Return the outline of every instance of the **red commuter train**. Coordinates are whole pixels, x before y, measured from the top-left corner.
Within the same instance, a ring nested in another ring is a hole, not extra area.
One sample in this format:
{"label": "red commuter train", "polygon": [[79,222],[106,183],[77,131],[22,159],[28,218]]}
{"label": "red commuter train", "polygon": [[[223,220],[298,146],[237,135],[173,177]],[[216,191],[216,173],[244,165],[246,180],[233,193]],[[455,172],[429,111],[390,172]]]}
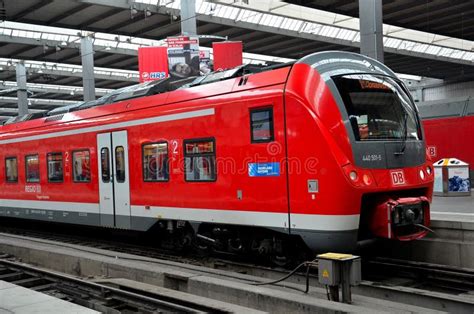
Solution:
{"label": "red commuter train", "polygon": [[0,127],[0,215],[4,216],[145,231],[152,228],[170,236],[172,244],[180,247],[196,242],[201,249],[253,252],[283,260],[302,244],[313,251],[345,251],[355,249],[358,240],[375,237],[403,240],[419,239],[425,235],[430,222],[429,205],[432,194],[433,174],[432,165],[426,156],[423,132],[417,110],[405,87],[385,65],[359,54],[332,51],[311,54],[291,64],[254,70],[246,66],[184,81],[165,80],[161,82],[142,85],[115,93],[107,100],[77,105],[66,112]]}

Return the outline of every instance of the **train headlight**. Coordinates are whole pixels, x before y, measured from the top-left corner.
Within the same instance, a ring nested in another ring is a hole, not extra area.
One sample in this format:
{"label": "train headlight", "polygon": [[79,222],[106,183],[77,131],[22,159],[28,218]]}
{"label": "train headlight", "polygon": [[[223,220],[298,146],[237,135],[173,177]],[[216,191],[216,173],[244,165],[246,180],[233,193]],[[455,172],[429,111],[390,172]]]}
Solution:
{"label": "train headlight", "polygon": [[368,174],[364,174],[363,176],[363,180],[364,184],[368,186],[372,184],[372,179]]}
{"label": "train headlight", "polygon": [[432,170],[430,166],[426,166],[426,171],[428,175],[431,175],[432,171]]}
{"label": "train headlight", "polygon": [[425,174],[423,170],[421,168],[419,171],[420,178],[423,180],[425,179]]}
{"label": "train headlight", "polygon": [[358,175],[356,171],[351,171],[349,174],[349,176],[352,181],[356,181],[358,179]]}

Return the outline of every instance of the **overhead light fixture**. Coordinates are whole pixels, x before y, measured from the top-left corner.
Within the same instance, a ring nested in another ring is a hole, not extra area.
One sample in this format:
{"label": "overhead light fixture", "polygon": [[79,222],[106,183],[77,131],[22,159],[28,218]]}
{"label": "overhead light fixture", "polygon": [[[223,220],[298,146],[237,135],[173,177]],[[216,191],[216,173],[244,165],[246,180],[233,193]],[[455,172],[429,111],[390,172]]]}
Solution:
{"label": "overhead light fixture", "polygon": [[138,12],[138,10],[134,7],[132,6],[130,9],[131,18],[133,18]]}
{"label": "overhead light fixture", "polygon": [[62,46],[67,46],[67,42],[65,41],[63,41],[59,44]]}
{"label": "overhead light fixture", "polygon": [[74,90],[71,90],[70,94],[72,97],[75,93]]}
{"label": "overhead light fixture", "polygon": [[109,47],[108,45],[105,49],[106,51],[110,51],[111,49],[110,45]]}
{"label": "overhead light fixture", "polygon": [[38,74],[42,74],[43,72],[41,68],[37,71]]}
{"label": "overhead light fixture", "polygon": [[148,8],[146,8],[145,13],[145,17],[150,17],[152,14],[151,10]]}

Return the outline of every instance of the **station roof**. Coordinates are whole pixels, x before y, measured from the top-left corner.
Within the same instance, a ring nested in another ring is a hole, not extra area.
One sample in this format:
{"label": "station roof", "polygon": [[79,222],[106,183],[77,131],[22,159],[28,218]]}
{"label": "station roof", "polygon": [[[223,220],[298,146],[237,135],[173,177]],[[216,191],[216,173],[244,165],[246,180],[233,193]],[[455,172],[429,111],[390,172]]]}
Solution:
{"label": "station roof", "polygon": [[[474,25],[472,22],[472,16],[474,13],[474,1],[458,0],[427,0],[423,1],[403,0],[382,0],[383,19],[384,23],[401,27],[463,39],[474,41]],[[354,17],[359,17],[359,11],[358,0],[288,0],[286,2]]]}
{"label": "station roof", "polygon": [[[137,70],[138,66],[137,51],[138,46],[161,45],[164,38],[180,34],[180,0],[22,0],[10,1],[0,0],[0,9],[4,5],[4,23],[0,23],[0,82],[5,81],[0,88],[0,96],[9,97],[15,94],[4,92],[15,79],[14,62],[8,61],[26,60],[29,75],[28,82],[39,84],[73,86],[80,87],[82,83],[80,64],[79,43],[81,37],[94,32],[95,67],[103,68],[101,73],[96,73],[96,87],[106,89],[114,89],[129,85],[138,80]],[[197,16],[198,34],[220,36],[243,41],[247,62],[262,62],[273,63],[293,60],[316,51],[332,50],[359,51],[358,12],[358,0],[279,1],[271,0],[250,1],[218,0],[212,2],[197,0]],[[398,73],[402,73],[451,80],[468,80],[474,78],[474,60],[473,22],[468,23],[467,14],[473,10],[474,3],[470,1],[431,0],[427,1],[389,0],[383,1],[384,19],[384,35],[385,63]],[[80,100],[81,91],[72,93],[39,93],[31,97],[43,97],[47,99]],[[210,47],[211,39],[201,39],[200,44],[204,47]],[[8,99],[0,99],[0,107],[15,105],[6,103]],[[31,25],[50,26],[44,28]]]}

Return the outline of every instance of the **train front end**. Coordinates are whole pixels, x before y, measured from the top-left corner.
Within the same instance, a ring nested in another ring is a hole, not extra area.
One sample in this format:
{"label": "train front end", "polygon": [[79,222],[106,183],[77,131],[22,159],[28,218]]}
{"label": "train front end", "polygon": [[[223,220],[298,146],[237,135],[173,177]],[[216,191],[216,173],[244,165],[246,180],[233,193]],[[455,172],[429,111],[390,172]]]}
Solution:
{"label": "train front end", "polygon": [[[329,198],[319,196],[320,200],[319,206],[308,205],[309,211],[332,215],[331,209],[341,215],[359,215],[357,239],[362,240],[376,237],[404,241],[422,238],[429,232],[430,218],[430,203],[432,195],[434,176],[432,165],[426,153],[423,131],[416,107],[407,89],[392,71],[380,62],[358,54],[342,52],[325,52],[314,54],[301,59],[294,65],[288,86],[291,95],[300,93],[320,130],[318,145],[325,146],[324,152],[320,152],[319,170],[321,194],[325,185]],[[298,86],[297,78],[307,77],[304,87]],[[332,176],[321,176],[325,169],[332,169]],[[313,245],[316,250],[321,246]]]}

